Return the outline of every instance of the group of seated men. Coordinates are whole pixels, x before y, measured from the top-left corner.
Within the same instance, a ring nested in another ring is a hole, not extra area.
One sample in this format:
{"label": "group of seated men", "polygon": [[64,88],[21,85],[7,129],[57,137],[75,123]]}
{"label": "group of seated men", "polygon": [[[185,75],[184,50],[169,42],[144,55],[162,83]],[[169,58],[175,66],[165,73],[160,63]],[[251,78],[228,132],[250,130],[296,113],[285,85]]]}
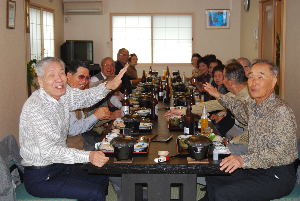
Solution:
{"label": "group of seated men", "polygon": [[[296,134],[297,127],[295,117],[291,108],[273,92],[277,81],[278,67],[272,63],[266,60],[255,60],[248,72],[248,80],[246,77],[244,67],[239,63],[234,61],[227,64],[224,70],[224,84],[230,93],[223,95],[217,89],[207,82],[203,84],[203,89],[217,99],[202,103],[192,106],[192,112],[200,115],[205,104],[209,112],[217,110],[222,110],[226,108],[233,114],[234,120],[234,124],[225,134],[228,138],[232,138],[233,144],[227,144],[232,155],[222,160],[220,170],[230,173],[230,176],[210,176],[206,177],[207,192],[202,200],[269,200],[279,198],[289,194],[293,190],[296,179],[296,172],[294,162],[298,158]],[[185,110],[174,109],[167,112],[164,116],[173,115],[180,115],[185,114]],[[221,117],[217,114],[210,117],[218,122],[226,119],[226,117]],[[226,123],[231,120],[226,120]]]}
{"label": "group of seated men", "polygon": [[[89,82],[89,73],[88,66],[84,62],[74,61],[65,75],[64,63],[60,60],[55,58],[44,58],[36,65],[36,72],[40,88],[29,97],[23,107],[20,119],[20,150],[22,158],[22,165],[25,166],[24,179],[26,190],[31,194],[38,197],[55,197],[70,198],[82,200],[105,200],[105,190],[108,184],[108,177],[97,175],[89,175],[74,163],[90,162],[100,168],[109,160],[101,151],[90,151],[89,139],[94,140],[96,133],[87,134],[98,120],[113,119],[120,115],[117,104],[112,104],[110,100],[118,100],[111,97],[118,95],[112,90],[118,90],[119,86],[126,88],[127,81],[123,81],[127,68],[124,64],[117,73],[117,64],[114,71],[114,61],[110,58],[103,59],[100,67],[102,71]],[[248,75],[249,75],[248,83],[243,66],[236,61],[225,66],[223,82],[230,93],[223,95],[209,83],[203,84],[204,90],[217,99],[192,106],[192,113],[201,114],[204,103],[209,112],[228,108],[234,117],[233,126],[225,134],[232,138],[233,144],[229,144],[232,155],[224,159],[220,165],[222,170],[232,174],[228,176],[214,176],[206,177],[207,193],[209,200],[267,200],[279,198],[290,193],[295,185],[295,171],[293,163],[297,157],[296,130],[295,118],[291,109],[287,104],[274,94],[274,89],[277,79],[278,68],[270,62],[263,60],[254,61]],[[68,148],[66,142],[68,136],[75,136],[82,133],[85,143],[81,149]],[[106,107],[101,107],[86,113],[81,110],[94,105],[100,101],[106,103]],[[127,57],[128,50],[120,49],[117,62],[121,63],[122,57]],[[185,110],[170,110],[167,115],[183,115]],[[214,119],[222,127],[220,116],[216,113]],[[116,180],[116,187],[120,188],[120,181]],[[113,112],[108,110],[111,108],[118,108]],[[114,74],[119,74],[113,78]]]}

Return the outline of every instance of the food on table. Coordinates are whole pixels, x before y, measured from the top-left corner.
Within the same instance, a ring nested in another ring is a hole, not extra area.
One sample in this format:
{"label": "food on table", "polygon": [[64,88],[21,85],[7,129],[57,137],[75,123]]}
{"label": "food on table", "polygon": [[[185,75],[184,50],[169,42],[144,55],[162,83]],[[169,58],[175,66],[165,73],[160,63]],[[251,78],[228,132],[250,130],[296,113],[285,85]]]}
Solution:
{"label": "food on table", "polygon": [[184,142],[186,138],[181,138],[179,141],[179,145],[184,149],[188,149],[188,144],[187,144]]}
{"label": "food on table", "polygon": [[169,123],[170,121],[170,125],[174,126],[178,126],[180,123],[180,118],[176,117],[172,117],[174,118],[170,118]]}

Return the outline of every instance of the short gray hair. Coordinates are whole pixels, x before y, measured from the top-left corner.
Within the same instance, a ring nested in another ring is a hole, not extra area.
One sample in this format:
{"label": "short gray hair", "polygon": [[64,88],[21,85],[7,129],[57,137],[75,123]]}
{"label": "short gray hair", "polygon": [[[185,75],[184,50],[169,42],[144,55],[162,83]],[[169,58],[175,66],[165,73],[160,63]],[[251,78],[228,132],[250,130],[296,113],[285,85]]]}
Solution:
{"label": "short gray hair", "polygon": [[256,65],[257,64],[265,64],[269,66],[270,73],[275,77],[277,77],[278,71],[278,66],[277,66],[272,62],[267,60],[261,59],[257,59],[252,62],[252,66]]}
{"label": "short gray hair", "polygon": [[37,63],[35,67],[35,72],[37,76],[42,77],[44,76],[44,68],[51,63],[58,62],[62,65],[62,66],[65,71],[65,63],[60,59],[53,57],[46,57],[44,58]]}
{"label": "short gray hair", "polygon": [[105,58],[101,60],[101,66],[103,66],[103,64],[104,60],[109,59],[111,59],[113,62],[114,64],[114,60],[110,57],[105,57]]}
{"label": "short gray hair", "polygon": [[247,58],[241,57],[237,59],[238,60],[236,61],[241,60],[245,61],[247,66],[251,68],[251,63]]}

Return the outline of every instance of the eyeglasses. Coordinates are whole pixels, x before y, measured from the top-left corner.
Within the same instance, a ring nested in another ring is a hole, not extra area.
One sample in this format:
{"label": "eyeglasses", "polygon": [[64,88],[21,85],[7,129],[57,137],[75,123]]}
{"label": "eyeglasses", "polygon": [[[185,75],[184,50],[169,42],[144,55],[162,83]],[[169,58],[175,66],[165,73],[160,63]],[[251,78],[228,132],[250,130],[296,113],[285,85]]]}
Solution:
{"label": "eyeglasses", "polygon": [[84,80],[85,78],[86,81],[90,81],[90,77],[88,76],[81,75],[77,75],[75,74],[80,80]]}
{"label": "eyeglasses", "polygon": [[121,54],[119,55],[125,56],[129,56],[129,54]]}
{"label": "eyeglasses", "polygon": [[104,66],[115,67],[115,65],[113,64],[103,64]]}

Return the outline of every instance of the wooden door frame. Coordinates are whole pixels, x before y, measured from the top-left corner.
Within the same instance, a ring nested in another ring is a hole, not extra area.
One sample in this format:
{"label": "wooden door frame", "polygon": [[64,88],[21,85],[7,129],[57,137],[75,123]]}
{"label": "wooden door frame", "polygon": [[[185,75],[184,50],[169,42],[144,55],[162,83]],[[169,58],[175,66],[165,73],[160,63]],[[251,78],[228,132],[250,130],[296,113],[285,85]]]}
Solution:
{"label": "wooden door frame", "polygon": [[[263,32],[263,3],[267,2],[268,1],[272,1],[273,3],[273,18],[272,33],[273,31],[272,38],[272,62],[276,64],[276,49],[277,33],[281,34],[280,35],[280,64],[278,65],[279,69],[278,75],[277,77],[278,81],[277,82],[279,86],[280,91],[279,92],[281,98],[284,98],[284,63],[283,63],[285,55],[284,56],[285,49],[284,42],[285,34],[285,19],[286,13],[284,7],[285,9],[286,0],[262,0],[260,1],[259,2],[259,20],[258,41],[258,58],[261,59],[263,58],[263,50],[262,52],[263,46],[262,40]],[[278,13],[279,13],[281,17],[278,17]]]}

